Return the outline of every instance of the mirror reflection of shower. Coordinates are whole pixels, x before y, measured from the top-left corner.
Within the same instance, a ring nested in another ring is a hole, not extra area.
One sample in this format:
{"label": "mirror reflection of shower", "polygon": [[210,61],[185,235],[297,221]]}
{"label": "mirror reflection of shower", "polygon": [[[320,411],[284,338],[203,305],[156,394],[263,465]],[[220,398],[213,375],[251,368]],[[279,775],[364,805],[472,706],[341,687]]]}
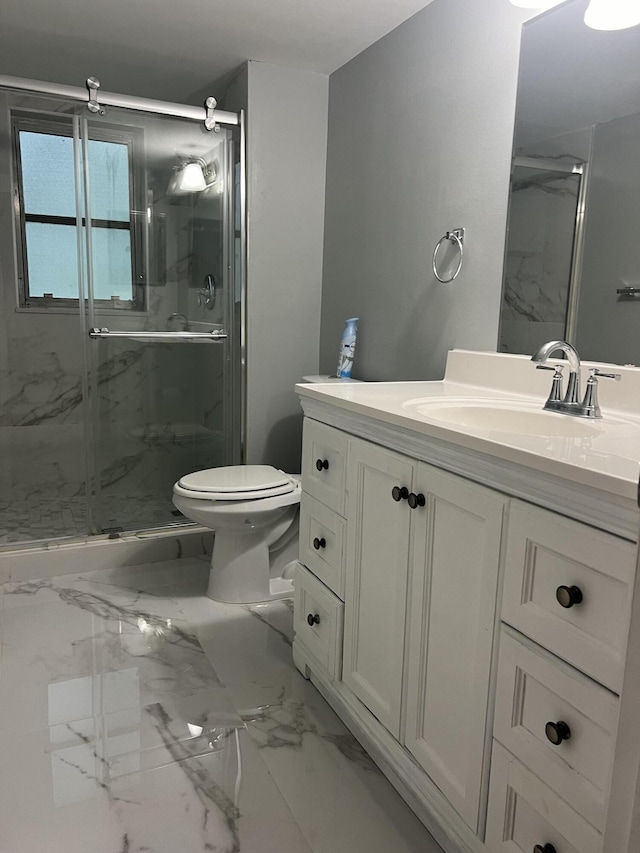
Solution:
{"label": "mirror reflection of shower", "polygon": [[507,236],[499,347],[502,352],[533,352],[546,340],[566,338],[568,313],[576,278],[574,266],[581,229],[580,206],[581,190],[585,169],[585,163],[564,157],[556,159],[518,156],[514,161],[511,178],[509,228]]}

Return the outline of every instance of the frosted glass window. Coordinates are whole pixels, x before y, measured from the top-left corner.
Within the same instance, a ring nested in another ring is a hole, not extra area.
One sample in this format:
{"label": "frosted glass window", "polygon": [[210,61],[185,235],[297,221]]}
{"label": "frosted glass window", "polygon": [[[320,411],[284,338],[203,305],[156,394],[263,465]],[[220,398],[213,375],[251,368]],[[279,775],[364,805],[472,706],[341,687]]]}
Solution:
{"label": "frosted glass window", "polygon": [[46,292],[57,298],[78,300],[77,238],[75,226],[35,222],[27,222],[25,226],[26,231],[27,259],[29,278],[29,294],[34,297],[42,297]]}
{"label": "frosted glass window", "polygon": [[[73,138],[60,133],[18,128],[20,153],[23,233],[25,241],[24,299],[42,299],[46,293],[54,299],[78,302],[77,228]],[[91,139],[87,143],[91,225],[93,291],[96,300],[110,300],[114,297],[127,304],[133,297],[133,266],[132,259],[130,155],[129,145],[125,142]]]}
{"label": "frosted glass window", "polygon": [[20,142],[23,200],[25,209],[28,213],[55,216],[76,217],[73,148],[73,141],[70,137],[36,132],[19,131]]}
{"label": "frosted glass window", "polygon": [[94,140],[90,140],[88,144],[91,216],[93,219],[129,221],[130,215],[129,171],[129,154],[128,145]]}
{"label": "frosted glass window", "polygon": [[104,300],[116,296],[123,300],[130,300],[132,296],[132,286],[130,232],[127,230],[100,228],[93,226],[92,231],[93,275],[94,298]]}

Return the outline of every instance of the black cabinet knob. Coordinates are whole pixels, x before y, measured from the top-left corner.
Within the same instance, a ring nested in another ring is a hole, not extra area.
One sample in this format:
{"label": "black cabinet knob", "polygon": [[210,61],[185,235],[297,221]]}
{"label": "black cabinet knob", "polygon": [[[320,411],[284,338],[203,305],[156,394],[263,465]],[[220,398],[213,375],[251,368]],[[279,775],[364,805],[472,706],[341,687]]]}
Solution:
{"label": "black cabinet knob", "polygon": [[409,493],[407,487],[394,486],[392,490],[392,497],[394,501],[398,502],[405,499],[408,499]]}
{"label": "black cabinet knob", "polygon": [[324,537],[321,538],[315,537],[313,541],[313,546],[315,550],[318,550],[326,547],[326,541]]}
{"label": "black cabinet knob", "polygon": [[316,468],[320,473],[322,470],[326,470],[329,468],[329,464],[328,460],[324,459],[325,460],[321,459],[318,458],[315,463]]}
{"label": "black cabinet knob", "polygon": [[307,621],[310,626],[312,626],[315,624],[319,624],[320,622],[320,616],[317,614],[313,614],[309,613],[307,617]]}
{"label": "black cabinet knob", "polygon": [[547,722],[545,726],[545,734],[547,738],[552,744],[557,746],[561,744],[564,740],[568,740],[571,736],[571,731],[566,722],[562,721],[556,722]]}
{"label": "black cabinet knob", "polygon": [[536,845],[533,849],[533,853],[556,853],[556,848],[551,844],[548,843],[543,845]]}
{"label": "black cabinet knob", "polygon": [[426,502],[424,494],[420,493],[416,494],[411,492],[408,496],[408,503],[411,509],[415,509],[418,507],[424,507]]}
{"label": "black cabinet knob", "polygon": [[560,585],[556,591],[556,598],[559,604],[564,608],[569,608],[576,604],[580,604],[584,598],[581,589],[576,586],[568,586]]}

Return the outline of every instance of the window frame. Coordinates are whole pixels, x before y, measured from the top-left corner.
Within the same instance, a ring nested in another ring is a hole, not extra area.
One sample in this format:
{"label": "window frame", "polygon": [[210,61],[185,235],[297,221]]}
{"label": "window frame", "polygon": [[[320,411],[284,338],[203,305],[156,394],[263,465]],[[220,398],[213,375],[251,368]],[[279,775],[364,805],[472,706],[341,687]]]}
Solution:
{"label": "window frame", "polygon": [[[34,221],[73,226],[77,229],[86,227],[86,218],[47,216],[25,212],[23,189],[23,177],[19,133],[23,131],[73,138],[72,116],[35,115],[19,110],[11,110],[11,126],[13,157],[14,212],[18,290],[18,310],[42,309],[74,313],[79,310],[79,299],[51,296],[34,296],[29,293],[26,222]],[[91,219],[91,228],[119,228],[129,231],[131,258],[131,300],[93,299],[95,308],[141,312],[146,311],[147,299],[144,266],[145,251],[144,242],[145,237],[141,213],[144,209],[145,188],[143,170],[137,169],[134,162],[141,160],[136,155],[142,147],[142,130],[87,122],[88,139],[127,145],[128,154],[129,202],[129,220],[126,226],[119,225],[127,220],[113,220]],[[89,302],[85,296],[84,305]]]}

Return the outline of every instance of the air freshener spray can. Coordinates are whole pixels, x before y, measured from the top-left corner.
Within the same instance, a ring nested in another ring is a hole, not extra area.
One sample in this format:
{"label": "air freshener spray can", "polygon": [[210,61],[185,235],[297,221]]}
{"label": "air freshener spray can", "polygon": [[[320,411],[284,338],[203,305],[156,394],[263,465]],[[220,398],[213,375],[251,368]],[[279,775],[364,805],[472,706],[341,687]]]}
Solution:
{"label": "air freshener spray can", "polygon": [[343,334],[340,346],[337,373],[337,378],[350,378],[352,370],[356,342],[357,324],[359,318],[355,317],[346,320]]}

